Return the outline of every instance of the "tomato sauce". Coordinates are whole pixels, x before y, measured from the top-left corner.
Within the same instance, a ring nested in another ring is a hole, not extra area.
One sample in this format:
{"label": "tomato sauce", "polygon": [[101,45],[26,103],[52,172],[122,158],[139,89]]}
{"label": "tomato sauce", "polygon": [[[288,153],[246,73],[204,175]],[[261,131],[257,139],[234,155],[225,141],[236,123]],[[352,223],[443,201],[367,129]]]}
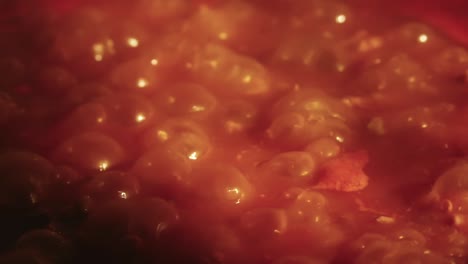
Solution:
{"label": "tomato sauce", "polygon": [[39,3],[26,3],[18,16],[7,17],[0,44],[0,233],[0,263],[174,263],[217,264],[414,263],[455,264],[468,262],[468,145],[467,134],[468,49],[450,37],[460,33],[454,28],[446,34],[418,20],[386,12],[384,7],[358,0],[351,4],[341,1],[313,0],[230,1],[142,0],[131,2],[118,0],[111,3],[62,4],[54,9]]}

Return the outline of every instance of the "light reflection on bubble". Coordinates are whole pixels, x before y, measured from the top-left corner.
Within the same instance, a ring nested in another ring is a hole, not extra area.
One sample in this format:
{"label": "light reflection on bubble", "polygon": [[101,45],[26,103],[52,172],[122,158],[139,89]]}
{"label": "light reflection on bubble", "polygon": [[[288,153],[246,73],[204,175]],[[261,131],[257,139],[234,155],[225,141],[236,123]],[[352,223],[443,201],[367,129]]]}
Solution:
{"label": "light reflection on bubble", "polygon": [[137,81],[137,87],[140,88],[146,88],[148,85],[148,81],[144,78],[139,78]]}
{"label": "light reflection on bubble", "polygon": [[425,34],[421,34],[420,36],[419,34],[418,41],[421,43],[426,43],[428,40],[428,36]]}
{"label": "light reflection on bubble", "polygon": [[139,40],[133,37],[131,37],[127,39],[127,42],[128,46],[133,47],[131,48],[135,48],[139,46]]}
{"label": "light reflection on bubble", "polygon": [[108,169],[109,165],[108,161],[101,161],[100,163],[99,161],[98,169],[99,167],[99,171],[106,171]]}
{"label": "light reflection on bubble", "polygon": [[140,123],[146,120],[146,118],[144,114],[140,113],[138,114],[137,114],[135,118],[136,122]]}
{"label": "light reflection on bubble", "polygon": [[152,59],[151,61],[151,65],[156,66],[160,63],[159,62],[157,59]]}
{"label": "light reflection on bubble", "polygon": [[341,136],[337,135],[336,137],[335,135],[335,138],[338,142],[343,143],[344,142],[344,138]]}
{"label": "light reflection on bubble", "polygon": [[103,60],[103,56],[99,54],[97,54],[94,56],[95,60],[99,62]]}
{"label": "light reflection on bubble", "polygon": [[100,62],[104,59],[104,55],[109,54],[111,55],[115,53],[114,48],[114,43],[112,40],[108,39],[104,42],[99,42],[92,45],[92,51],[94,55],[94,60],[98,62]]}
{"label": "light reflection on bubble", "polygon": [[121,199],[127,199],[128,197],[127,193],[123,191],[119,191],[119,195]]}
{"label": "light reflection on bubble", "polygon": [[193,105],[191,109],[193,113],[194,112],[201,112],[205,110],[205,107],[201,105]]}
{"label": "light reflection on bubble", "polygon": [[230,200],[236,200],[235,204],[240,204],[241,199],[243,195],[239,189],[239,188],[234,187],[227,190],[228,198]]}
{"label": "light reflection on bubble", "polygon": [[337,16],[336,17],[335,19],[336,23],[341,24],[345,23],[347,18],[346,17],[344,14],[341,14]]}
{"label": "light reflection on bubble", "polygon": [[191,153],[190,153],[188,157],[190,160],[197,160],[199,157],[199,153],[195,151]]}

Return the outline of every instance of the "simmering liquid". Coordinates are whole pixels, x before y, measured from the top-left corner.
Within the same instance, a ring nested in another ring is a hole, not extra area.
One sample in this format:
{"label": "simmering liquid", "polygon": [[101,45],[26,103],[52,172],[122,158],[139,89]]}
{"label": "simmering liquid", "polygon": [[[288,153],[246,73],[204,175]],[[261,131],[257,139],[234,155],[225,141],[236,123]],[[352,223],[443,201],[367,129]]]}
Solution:
{"label": "simmering liquid", "polygon": [[62,15],[41,8],[39,3],[29,15],[10,21],[13,27],[5,26],[0,39],[0,245],[0,263],[172,263],[203,264],[431,263],[435,264],[464,263],[468,260],[468,50],[425,24],[397,17],[381,8],[380,12],[356,8],[341,1],[319,0],[229,0],[225,1],[139,0],[87,5]]}

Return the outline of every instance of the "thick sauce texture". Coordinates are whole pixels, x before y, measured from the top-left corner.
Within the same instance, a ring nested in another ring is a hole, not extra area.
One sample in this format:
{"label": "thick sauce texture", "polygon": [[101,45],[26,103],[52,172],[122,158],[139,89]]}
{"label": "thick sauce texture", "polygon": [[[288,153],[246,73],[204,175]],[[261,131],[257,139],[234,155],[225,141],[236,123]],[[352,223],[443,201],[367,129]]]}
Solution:
{"label": "thick sauce texture", "polygon": [[260,264],[385,263],[463,264],[468,258],[468,50],[423,23],[400,18],[385,11],[366,10],[335,0],[231,0],[221,1],[147,0],[129,1],[117,0],[75,8],[66,14],[58,14],[33,1],[25,3],[28,16],[13,17],[0,33],[0,263],[115,263]]}

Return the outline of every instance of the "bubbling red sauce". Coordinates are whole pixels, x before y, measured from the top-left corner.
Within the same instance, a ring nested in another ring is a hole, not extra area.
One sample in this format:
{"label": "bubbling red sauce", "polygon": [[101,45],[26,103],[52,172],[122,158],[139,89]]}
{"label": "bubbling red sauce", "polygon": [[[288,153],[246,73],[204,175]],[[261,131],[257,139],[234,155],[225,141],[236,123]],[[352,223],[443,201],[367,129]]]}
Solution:
{"label": "bubbling red sauce", "polygon": [[315,0],[228,1],[142,0],[87,4],[60,15],[38,3],[23,8],[36,11],[16,18],[14,30],[4,30],[0,41],[0,263],[154,263],[235,264],[410,263],[459,264],[468,262],[468,114],[468,50],[422,22],[396,17],[383,10],[361,9],[343,1]]}

